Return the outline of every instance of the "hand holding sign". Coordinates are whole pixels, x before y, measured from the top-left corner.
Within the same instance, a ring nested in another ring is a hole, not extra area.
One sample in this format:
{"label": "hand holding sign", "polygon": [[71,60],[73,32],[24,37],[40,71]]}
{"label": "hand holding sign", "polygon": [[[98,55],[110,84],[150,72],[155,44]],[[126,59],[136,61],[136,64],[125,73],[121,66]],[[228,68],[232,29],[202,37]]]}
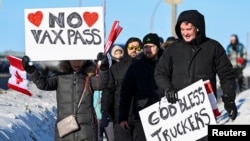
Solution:
{"label": "hand holding sign", "polygon": [[170,88],[166,90],[165,91],[165,95],[169,103],[173,104],[177,102],[178,100],[178,90],[175,88]]}
{"label": "hand holding sign", "polygon": [[27,56],[23,56],[22,60],[22,64],[25,71],[30,74],[34,72],[36,68],[35,67],[34,65],[30,65],[30,61],[31,62],[29,57]]}
{"label": "hand holding sign", "polygon": [[196,140],[207,135],[207,126],[211,124],[216,124],[216,121],[214,117],[213,112],[204,84],[203,80],[200,80],[183,89],[178,91],[178,102],[175,104],[171,104],[167,102],[165,96],[158,102],[143,109],[139,112],[143,126],[144,132],[146,136],[147,140],[154,141],[166,140],[170,141]]}
{"label": "hand holding sign", "polygon": [[101,52],[99,54],[98,52],[97,59],[97,60],[101,62],[100,66],[100,70],[105,71],[109,69],[109,66],[108,59],[107,55]]}

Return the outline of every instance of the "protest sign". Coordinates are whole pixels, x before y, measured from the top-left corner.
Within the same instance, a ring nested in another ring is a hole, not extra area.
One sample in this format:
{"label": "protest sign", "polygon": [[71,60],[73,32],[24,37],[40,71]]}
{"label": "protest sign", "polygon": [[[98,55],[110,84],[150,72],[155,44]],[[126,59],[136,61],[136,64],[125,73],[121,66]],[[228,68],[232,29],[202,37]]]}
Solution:
{"label": "protest sign", "polygon": [[190,141],[194,141],[203,137],[207,135],[208,131],[208,125],[212,124],[216,124],[216,122],[209,100],[204,84],[203,80],[199,80],[191,85],[179,91],[178,92],[179,101],[175,104],[170,104],[164,96],[159,102],[158,102],[140,111],[139,113],[145,134],[148,141],[183,141],[185,140]]}
{"label": "protest sign", "polygon": [[65,60],[96,59],[97,54],[100,52],[104,52],[104,26],[103,7],[70,7],[68,8],[55,8],[33,9],[25,9],[25,48],[26,54],[30,57],[32,61],[55,60]]}

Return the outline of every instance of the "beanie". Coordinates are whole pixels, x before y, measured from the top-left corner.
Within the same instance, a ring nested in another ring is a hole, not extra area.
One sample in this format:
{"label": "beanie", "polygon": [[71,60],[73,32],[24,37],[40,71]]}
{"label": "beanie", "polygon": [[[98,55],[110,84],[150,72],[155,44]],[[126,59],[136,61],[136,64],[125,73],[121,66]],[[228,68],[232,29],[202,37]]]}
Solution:
{"label": "beanie", "polygon": [[159,49],[160,47],[160,39],[158,35],[154,33],[150,33],[146,35],[145,35],[143,39],[143,45],[150,43],[155,44]]}

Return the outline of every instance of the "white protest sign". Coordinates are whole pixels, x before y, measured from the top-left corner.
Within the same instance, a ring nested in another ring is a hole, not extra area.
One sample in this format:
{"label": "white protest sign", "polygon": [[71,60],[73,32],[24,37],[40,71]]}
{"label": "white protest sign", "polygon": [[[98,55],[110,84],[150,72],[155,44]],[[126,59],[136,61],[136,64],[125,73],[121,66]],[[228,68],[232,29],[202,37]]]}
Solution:
{"label": "white protest sign", "polygon": [[139,113],[145,134],[148,141],[194,141],[203,137],[207,135],[208,129],[208,125],[212,124],[216,124],[216,123],[206,90],[204,86],[203,80],[200,80],[185,88],[179,91],[178,92],[179,101],[175,104],[170,104],[164,96],[159,102],[158,102],[140,111]]}
{"label": "white protest sign", "polygon": [[68,8],[55,8],[33,9],[25,9],[25,50],[26,54],[30,57],[32,61],[55,60],[67,60],[96,59],[97,54],[100,52],[104,52],[104,28],[103,7],[70,7]]}

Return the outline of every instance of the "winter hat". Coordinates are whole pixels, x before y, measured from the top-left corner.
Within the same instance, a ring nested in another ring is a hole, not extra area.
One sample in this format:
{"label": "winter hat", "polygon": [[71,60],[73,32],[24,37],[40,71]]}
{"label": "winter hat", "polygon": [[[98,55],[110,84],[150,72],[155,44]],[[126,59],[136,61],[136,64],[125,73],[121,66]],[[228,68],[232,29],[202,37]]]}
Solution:
{"label": "winter hat", "polygon": [[160,47],[160,39],[158,35],[154,33],[150,33],[146,35],[145,35],[143,39],[143,45],[150,43],[155,44],[159,49]]}

